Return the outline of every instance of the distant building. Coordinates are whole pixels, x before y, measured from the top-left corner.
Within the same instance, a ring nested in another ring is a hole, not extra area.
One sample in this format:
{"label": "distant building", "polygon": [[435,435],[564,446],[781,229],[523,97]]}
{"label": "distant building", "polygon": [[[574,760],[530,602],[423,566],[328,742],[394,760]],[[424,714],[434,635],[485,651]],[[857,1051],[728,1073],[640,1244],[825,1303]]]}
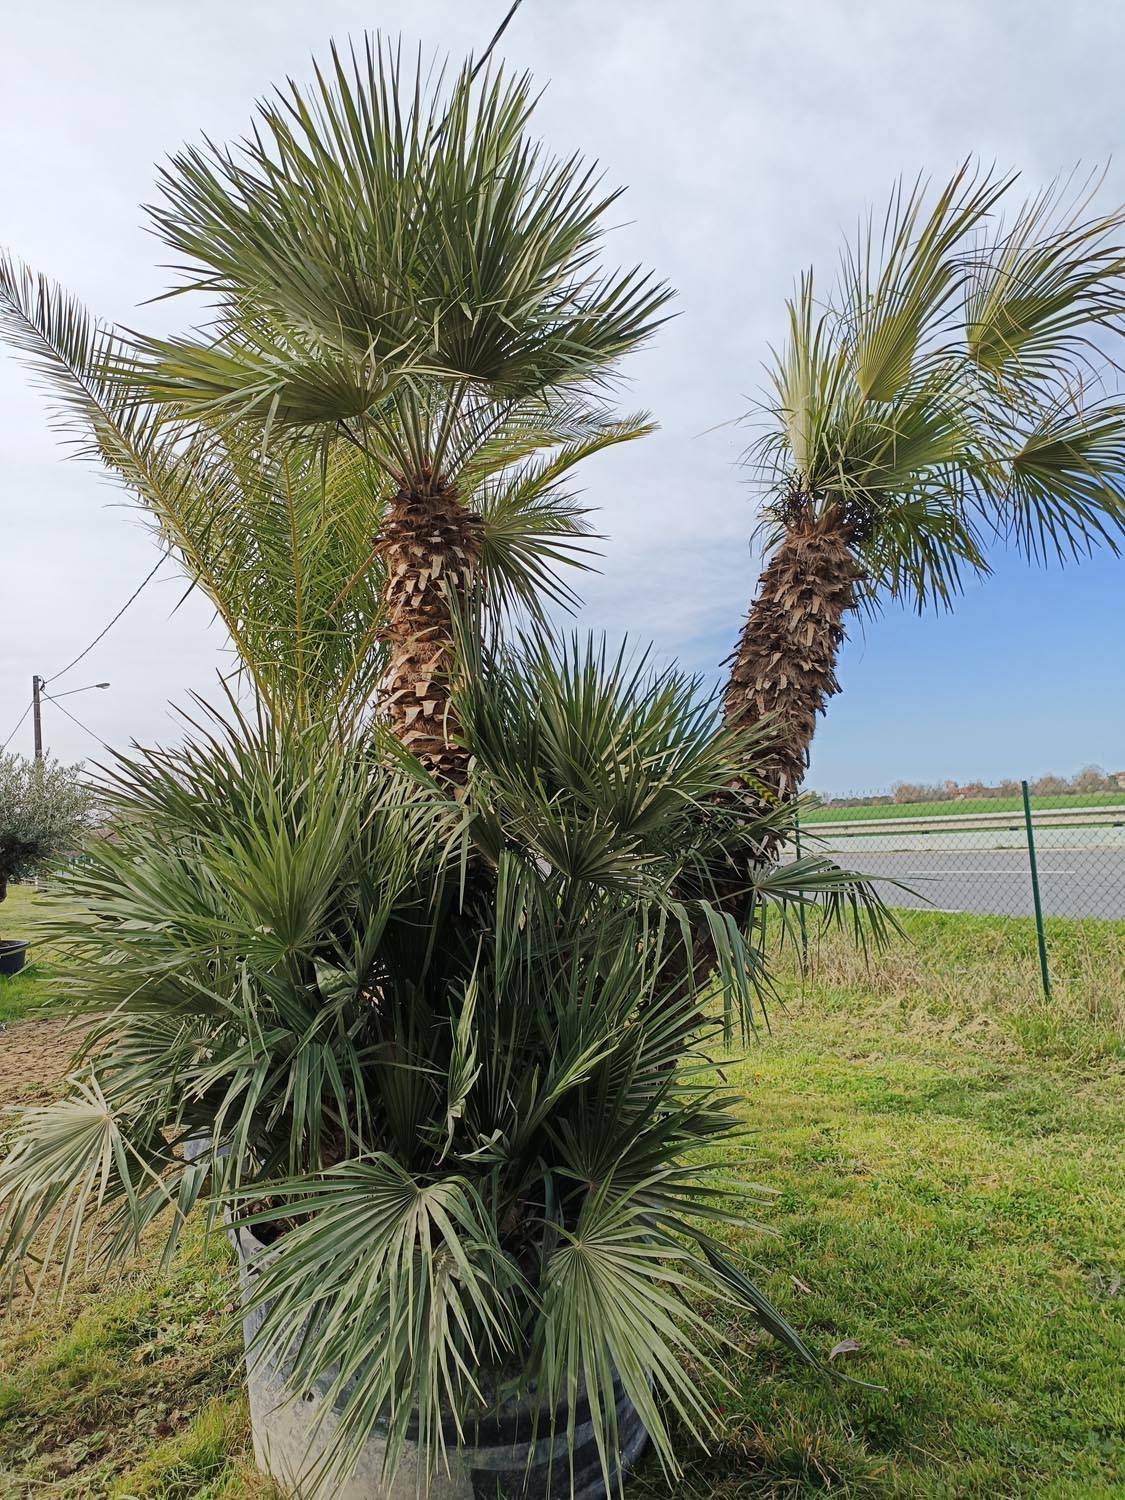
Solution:
{"label": "distant building", "polygon": [[1125,770],[1111,773],[1109,779],[1114,782],[1119,789],[1125,790]]}

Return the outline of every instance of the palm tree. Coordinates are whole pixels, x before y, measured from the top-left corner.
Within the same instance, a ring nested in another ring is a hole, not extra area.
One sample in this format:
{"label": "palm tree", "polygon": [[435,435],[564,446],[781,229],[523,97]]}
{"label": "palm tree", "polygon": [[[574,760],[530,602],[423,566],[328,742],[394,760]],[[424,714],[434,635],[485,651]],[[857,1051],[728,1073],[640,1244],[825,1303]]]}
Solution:
{"label": "palm tree", "polygon": [[1016,178],[974,174],[966,165],[946,185],[927,214],[924,183],[896,190],[879,232],[871,224],[847,253],[830,297],[820,306],[808,272],[788,305],[789,339],[772,366],[769,390],[750,415],[763,429],[748,456],[767,489],[761,523],[771,552],[733,656],[724,700],[728,724],[749,726],[770,715],[777,731],[775,750],[757,772],[773,794],[792,798],[803,778],[817,717],[839,686],[835,668],[850,616],[892,600],[947,608],[967,575],[988,574],[987,543],[1007,539],[1032,561],[1065,560],[1106,544],[1116,552],[1125,526],[1125,406],[1105,378],[1109,365],[1098,343],[1120,332],[1125,306],[1125,210],[1093,215],[1088,189],[1071,199],[1060,185],[1022,205],[1009,225],[999,216]]}
{"label": "palm tree", "polygon": [[[633,273],[603,279],[592,269],[603,198],[577,162],[550,164],[526,141],[527,87],[462,74],[441,106],[371,46],[362,61],[263,111],[263,131],[235,153],[187,153],[169,171],[157,224],[219,307],[209,341],[140,342],[100,328],[57,290],[8,264],[0,274],[0,309],[14,338],[51,379],[84,446],[132,488],[181,562],[221,613],[251,690],[248,707],[200,721],[186,746],[117,758],[106,792],[115,833],[76,874],[72,1001],[89,1019],[65,1099],[23,1116],[0,1167],[0,1264],[72,1262],[87,1235],[118,1259],[163,1218],[169,1254],[193,1206],[273,1236],[248,1302],[260,1326],[250,1348],[286,1369],[291,1396],[321,1388],[331,1459],[345,1468],[382,1426],[388,1482],[416,1444],[421,1490],[481,1414],[517,1397],[565,1450],[539,1493],[574,1490],[578,1412],[608,1494],[627,1458],[617,1416],[631,1406],[670,1473],[678,1469],[673,1420],[701,1436],[715,1425],[699,1379],[722,1349],[728,1320],[706,1321],[700,1298],[738,1310],[817,1362],[724,1247],[741,1194],[708,1176],[708,1161],[740,1131],[711,1044],[752,1028],[768,979],[761,939],[768,915],[817,898],[827,917],[884,930],[884,913],[866,882],[818,858],[772,867],[757,852],[784,843],[794,809],[723,796],[771,731],[724,729],[695,682],[553,640],[541,622],[497,647],[481,605],[536,607],[582,536],[582,517],[564,485],[575,461],[645,427],[614,422],[596,398],[618,359],[655,325],[668,294]],[[388,724],[404,747],[364,713],[381,683]]]}
{"label": "palm tree", "polygon": [[210,297],[214,321],[203,338],[143,341],[143,364],[126,359],[117,373],[129,400],[156,403],[179,419],[236,428],[249,422],[267,446],[294,436],[329,453],[342,442],[356,447],[379,478],[377,539],[387,660],[381,705],[395,732],[432,772],[460,782],[467,759],[452,710],[453,614],[473,591],[488,543],[479,497],[482,482],[546,445],[570,448],[568,460],[638,430],[615,423],[594,399],[623,355],[643,342],[659,324],[670,290],[637,269],[607,274],[597,267],[602,217],[617,197],[579,157],[552,159],[529,137],[530,81],[465,66],[448,88],[403,65],[399,52],[369,39],[361,56],[337,53],[309,91],[292,84],[283,95],[260,104],[254,133],[234,148],[186,149],[161,175],[162,202],[151,210],[156,230],[185,267],[180,289]]}
{"label": "palm tree", "polygon": [[[237,670],[267,706],[307,722],[323,712],[351,712],[355,693],[366,693],[385,672],[384,607],[387,570],[377,545],[391,491],[385,471],[354,443],[320,443],[303,434],[267,445],[261,422],[248,417],[234,425],[196,416],[189,421],[144,399],[134,343],[121,332],[101,324],[62,289],[7,257],[0,257],[0,332],[46,382],[55,420],[80,451],[126,487],[152,522],[155,539],[171,553],[190,583],[206,595],[230,638]],[[643,413],[617,420],[590,400],[569,396],[517,407],[461,468],[460,487],[478,516],[479,554],[475,591],[492,614],[515,606],[535,616],[549,600],[568,607],[575,595],[557,574],[558,566],[584,567],[591,540],[586,512],[569,486],[573,467],[596,450],[652,431]]]}

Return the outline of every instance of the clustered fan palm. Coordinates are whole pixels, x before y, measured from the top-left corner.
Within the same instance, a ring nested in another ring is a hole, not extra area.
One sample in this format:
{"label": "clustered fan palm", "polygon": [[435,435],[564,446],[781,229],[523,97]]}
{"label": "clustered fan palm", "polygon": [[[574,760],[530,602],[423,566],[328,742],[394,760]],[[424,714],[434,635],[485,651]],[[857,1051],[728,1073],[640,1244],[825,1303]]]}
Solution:
{"label": "clustered fan palm", "polygon": [[[719,1185],[698,1153],[738,1133],[731,1094],[707,1060],[708,1043],[753,1022],[762,959],[711,902],[716,880],[789,815],[714,800],[755,746],[700,704],[697,683],[539,635],[480,657],[455,706],[475,754],[460,799],[452,798],[382,731],[228,711],[180,750],[119,759],[106,791],[118,837],[97,845],[72,887],[89,912],[75,942],[73,987],[91,1021],[68,1099],[27,1112],[0,1173],[0,1256],[58,1250],[69,1261],[95,1214],[110,1255],[129,1253],[142,1229],[165,1217],[169,1252],[197,1200],[280,1237],[253,1298],[265,1315],[259,1338],[290,1361],[295,1392],[325,1381],[342,1414],[328,1461],[345,1468],[377,1421],[388,1421],[390,1471],[415,1433],[433,1474],[449,1433],[512,1392],[539,1400],[545,1427],[586,1393],[607,1489],[616,1463],[615,1378],[626,1388],[667,1467],[676,1468],[668,1412],[702,1436],[714,1420],[695,1376],[716,1340],[695,1303],[700,1294],[744,1310],[811,1360],[811,1353],[725,1253],[715,1226],[742,1222],[738,1193]],[[817,891],[840,917],[859,916],[866,892],[822,859],[759,871],[746,895],[753,915]],[[724,1011],[710,990],[663,978],[673,951],[700,921],[714,925]]]}
{"label": "clustered fan palm", "polygon": [[536,615],[585,533],[567,476],[589,452],[645,431],[644,419],[615,420],[601,397],[617,360],[657,326],[668,292],[634,271],[606,277],[595,268],[605,195],[579,161],[550,162],[527,137],[528,85],[464,70],[443,93],[375,45],[262,108],[259,130],[234,151],[185,152],[165,174],[157,229],[188,265],[184,285],[213,299],[205,337],[152,342],[99,326],[58,289],[7,261],[0,268],[0,313],[15,342],[52,384],[68,429],[140,499],[165,544],[227,625],[254,707],[198,727],[187,749],[119,761],[107,793],[116,832],[76,878],[90,917],[75,930],[74,994],[92,1021],[68,1098],[24,1117],[0,1174],[0,1254],[72,1260],[87,1231],[119,1256],[162,1214],[170,1248],[197,1202],[275,1235],[258,1291],[261,1343],[289,1362],[294,1391],[325,1381],[343,1409],[332,1456],[346,1466],[376,1423],[388,1422],[391,1471],[415,1431],[432,1477],[448,1437],[513,1386],[538,1404],[544,1423],[587,1403],[607,1488],[618,1458],[614,1382],[621,1381],[669,1469],[675,1467],[667,1411],[702,1433],[709,1413],[688,1371],[709,1339],[695,1294],[731,1299],[809,1359],[809,1351],[723,1252],[713,1227],[739,1215],[692,1154],[733,1134],[732,1101],[709,1065],[708,1041],[750,1027],[766,981],[757,933],[765,908],[818,897],[830,918],[881,917],[866,885],[816,858],[777,870],[755,856],[786,836],[790,809],[733,803],[723,791],[762,751],[765,736],[723,731],[693,685],[533,633],[511,650],[488,644],[508,604]]}
{"label": "clustered fan palm", "polygon": [[792,797],[803,778],[817,717],[839,687],[835,668],[850,614],[893,600],[948,606],[966,574],[986,574],[989,540],[1010,540],[1032,560],[1065,559],[1104,543],[1116,551],[1125,527],[1125,404],[1103,378],[1112,371],[1098,341],[1119,336],[1125,311],[1125,210],[1094,215],[1088,191],[1071,201],[1059,187],[1023,205],[1009,224],[1000,215],[1016,179],[973,174],[966,166],[955,175],[927,212],[924,185],[895,193],[879,234],[870,225],[847,255],[829,298],[818,306],[811,273],[803,277],[789,309],[789,336],[772,369],[770,391],[750,415],[763,429],[749,456],[768,488],[762,517],[770,556],[731,662],[725,702],[728,723],[749,726],[770,715],[779,730],[776,749],[759,773],[774,793]]}
{"label": "clustered fan palm", "polygon": [[[579,159],[549,160],[528,135],[529,83],[467,67],[445,87],[375,43],[262,105],[254,133],[234,149],[187,150],[164,172],[153,223],[212,312],[202,335],[152,341],[100,327],[59,290],[6,261],[0,264],[0,319],[60,395],[64,420],[146,507],[160,537],[225,622],[253,705],[198,724],[187,748],[119,759],[106,790],[116,832],[74,879],[90,917],[75,928],[74,992],[91,1021],[68,1098],[24,1115],[0,1172],[0,1257],[74,1256],[87,1230],[120,1256],[162,1215],[170,1254],[190,1209],[230,1214],[272,1240],[252,1301],[297,1393],[325,1385],[341,1416],[328,1452],[345,1468],[380,1423],[392,1472],[417,1432],[428,1482],[451,1439],[514,1390],[549,1424],[587,1404],[607,1491],[618,1461],[614,1382],[623,1384],[669,1470],[676,1469],[669,1417],[702,1434],[711,1418],[694,1373],[714,1355],[698,1297],[728,1299],[811,1360],[813,1356],[723,1250],[717,1226],[742,1222],[738,1196],[707,1176],[706,1154],[737,1131],[709,1046],[750,1028],[768,983],[760,941],[767,909],[816,900],[827,918],[883,926],[871,889],[823,859],[772,862],[792,828],[794,791],[849,611],[886,593],[947,598],[964,567],[983,569],[981,526],[1011,524],[1028,551],[1094,541],[1117,527],[1118,405],[1085,399],[1095,329],[1116,316],[1116,220],[1052,219],[1052,200],[1031,206],[1007,234],[980,229],[1009,184],[959,177],[924,223],[916,196],[891,211],[884,264],[857,255],[822,314],[803,283],[762,456],[781,474],[771,517],[785,533],[738,653],[722,725],[691,682],[550,637],[540,613],[586,531],[567,479],[583,456],[647,430],[604,404],[617,361],[659,325],[669,292],[637,271],[606,275],[597,266],[607,194]],[[503,647],[496,624],[514,604],[532,616],[526,635]],[[750,776],[781,796],[730,796]]]}
{"label": "clustered fan palm", "polygon": [[369,41],[361,57],[337,54],[307,94],[296,86],[260,106],[255,132],[234,149],[187,150],[161,175],[162,202],[151,211],[157,232],[185,266],[182,288],[211,298],[213,321],[205,340],[147,341],[142,372],[130,361],[122,374],[128,388],[187,420],[254,425],[268,434],[301,434],[323,449],[344,441],[355,445],[385,482],[375,550],[380,560],[387,662],[382,707],[398,735],[432,773],[462,781],[467,757],[451,713],[453,610],[472,595],[487,543],[480,489],[500,467],[520,462],[546,444],[588,450],[638,430],[608,421],[591,399],[620,359],[657,328],[670,291],[638,270],[608,274],[597,267],[602,218],[616,197],[578,157],[552,160],[528,134],[530,82],[465,66],[448,89],[425,86],[420,64],[405,70],[399,53]]}

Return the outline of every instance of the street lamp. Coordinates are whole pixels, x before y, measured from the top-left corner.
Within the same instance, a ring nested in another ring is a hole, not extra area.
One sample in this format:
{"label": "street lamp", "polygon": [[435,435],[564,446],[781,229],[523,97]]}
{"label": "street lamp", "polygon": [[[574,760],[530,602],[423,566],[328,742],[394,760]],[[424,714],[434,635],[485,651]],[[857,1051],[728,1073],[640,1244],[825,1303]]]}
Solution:
{"label": "street lamp", "polygon": [[41,702],[43,698],[52,701],[67,696],[95,689],[102,690],[107,689],[112,685],[108,682],[101,682],[70,690],[62,694],[47,695],[44,690],[48,682],[36,673],[32,681],[33,698],[34,757],[36,761],[43,761],[43,750],[41,716]]}
{"label": "street lamp", "polygon": [[53,701],[59,698],[94,689],[108,689],[111,685],[108,681],[89,685],[83,688],[69,690],[62,694],[49,695],[43,694],[49,701]]}

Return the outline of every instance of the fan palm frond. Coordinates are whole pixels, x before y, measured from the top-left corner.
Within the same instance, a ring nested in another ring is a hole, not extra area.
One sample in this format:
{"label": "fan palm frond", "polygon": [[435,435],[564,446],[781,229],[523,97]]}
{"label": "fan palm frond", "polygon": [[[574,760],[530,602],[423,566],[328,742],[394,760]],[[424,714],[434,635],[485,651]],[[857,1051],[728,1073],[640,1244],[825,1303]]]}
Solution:
{"label": "fan palm frond", "polygon": [[[440,382],[450,394],[485,389],[497,400],[517,400],[604,376],[620,357],[652,334],[662,318],[668,290],[637,270],[606,274],[596,268],[603,214],[616,198],[578,157],[552,159],[526,134],[533,103],[528,79],[465,67],[447,83],[444,72],[432,83],[395,48],[372,38],[347,57],[336,49],[307,92],[294,85],[260,104],[255,131],[234,148],[192,148],[178,155],[161,174],[162,201],[150,210],[157,232],[183,261],[183,286],[215,297],[223,320],[222,346],[148,343],[158,396],[203,409],[301,424],[364,414],[368,427],[380,424],[380,400],[401,394],[410,427],[411,382]],[[414,461],[425,464],[432,456],[412,446]],[[308,380],[301,372],[305,359],[318,369]]]}
{"label": "fan palm frond", "polygon": [[733,658],[725,705],[732,724],[749,725],[768,714],[785,726],[785,748],[771,770],[772,790],[791,797],[800,786],[818,713],[839,688],[835,664],[850,612],[895,600],[918,608],[948,607],[967,577],[989,573],[988,542],[1009,539],[1031,560],[1067,561],[1104,544],[1117,552],[1125,531],[1125,493],[1121,466],[1125,419],[1108,342],[1125,330],[1125,210],[1093,211],[1090,183],[1072,195],[1069,183],[1059,183],[1021,206],[1009,228],[1000,216],[1017,178],[965,165],[931,198],[927,183],[896,187],[881,229],[868,223],[845,254],[840,274],[823,303],[815,300],[811,272],[802,276],[788,308],[788,340],[773,358],[769,390],[750,415],[761,430],[746,457],[763,486],[762,524],[771,557]]}

